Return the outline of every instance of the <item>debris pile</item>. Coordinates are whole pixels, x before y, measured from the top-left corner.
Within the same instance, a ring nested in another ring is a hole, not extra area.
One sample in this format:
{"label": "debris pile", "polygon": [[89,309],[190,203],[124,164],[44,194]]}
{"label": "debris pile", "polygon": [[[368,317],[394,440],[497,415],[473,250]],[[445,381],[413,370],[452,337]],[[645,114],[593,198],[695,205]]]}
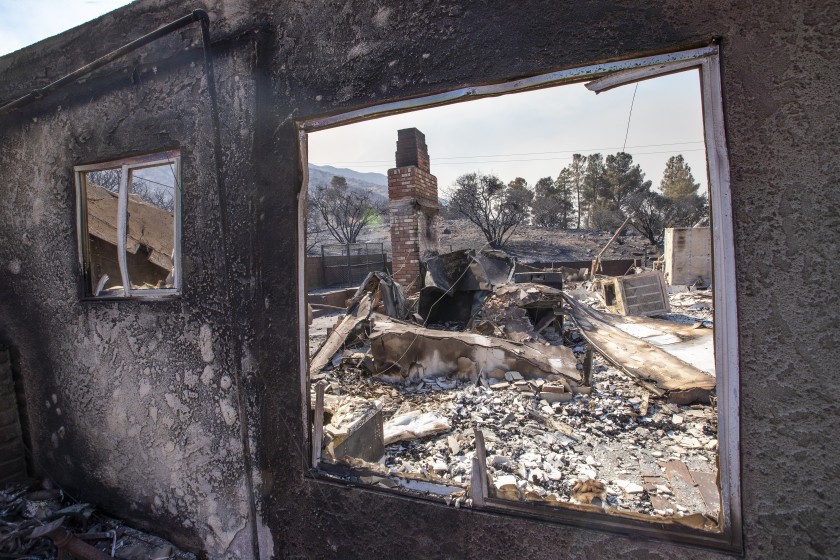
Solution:
{"label": "debris pile", "polygon": [[21,481],[0,486],[0,558],[48,559],[70,557],[91,560],[115,558],[127,560],[195,560],[195,555],[177,550],[169,543],[159,538],[130,528],[115,520],[98,513],[93,505],[73,501],[62,491],[53,487],[49,482]]}
{"label": "debris pile", "polygon": [[[714,366],[709,315],[697,315],[692,323],[602,313],[569,292],[541,284],[513,282],[512,269],[501,268],[502,258],[487,259],[471,251],[442,256],[429,269],[427,286],[413,302],[389,283],[389,291],[402,297],[387,309],[372,277],[368,279],[312,357],[310,372],[314,393],[316,464],[331,474],[381,486],[440,495],[457,506],[482,500],[591,508],[629,516],[653,516],[657,519],[715,531],[720,513],[716,468],[717,452]],[[380,439],[366,455],[337,452],[336,443],[353,437],[353,431]],[[671,294],[674,315],[690,313],[702,295]]]}

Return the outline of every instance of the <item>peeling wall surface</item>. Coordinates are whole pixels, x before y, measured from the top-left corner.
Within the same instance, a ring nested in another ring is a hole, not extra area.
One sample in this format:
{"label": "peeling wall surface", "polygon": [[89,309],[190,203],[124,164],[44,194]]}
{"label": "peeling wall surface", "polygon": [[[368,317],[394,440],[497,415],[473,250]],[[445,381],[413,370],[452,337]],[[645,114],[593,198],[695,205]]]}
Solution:
{"label": "peeling wall surface", "polygon": [[[18,351],[24,382],[29,445],[36,474],[50,477],[71,493],[210,558],[559,558],[716,558],[717,552],[556,524],[461,509],[317,481],[307,476],[298,335],[296,198],[301,181],[296,121],[398,99],[613,59],[704,45],[719,36],[735,231],[741,379],[741,445],[744,549],[748,558],[828,558],[840,556],[840,516],[835,497],[840,457],[834,438],[840,428],[836,375],[840,356],[835,309],[839,309],[840,147],[840,6],[835,2],[714,3],[665,1],[517,2],[420,1],[411,3],[208,0],[188,7],[176,1],[141,0],[82,26],[0,59],[0,101],[6,102],[67,73],[159,26],[202,6],[210,14],[223,161],[214,159],[212,118],[198,24],[187,26],[0,120],[0,342]],[[180,147],[183,185],[183,296],[169,301],[83,301],[77,250],[73,166]],[[227,186],[228,247],[225,251],[217,178]]]}

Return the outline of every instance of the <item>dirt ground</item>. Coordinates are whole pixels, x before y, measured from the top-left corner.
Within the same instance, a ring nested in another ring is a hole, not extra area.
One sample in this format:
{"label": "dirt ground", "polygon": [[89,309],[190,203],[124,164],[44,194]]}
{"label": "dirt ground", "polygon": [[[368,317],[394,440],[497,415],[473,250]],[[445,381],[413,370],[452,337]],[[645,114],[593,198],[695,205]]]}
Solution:
{"label": "dirt ground", "polygon": [[[521,225],[516,228],[504,250],[522,262],[540,262],[590,260],[603,248],[615,232],[607,231],[585,230],[558,230],[529,225]],[[478,227],[464,219],[442,219],[438,225],[438,232],[440,251],[445,252],[464,249],[478,249],[486,244],[486,240]],[[658,249],[652,246],[634,230],[628,227],[627,232],[614,243],[604,255],[604,259],[639,258],[656,258]],[[389,226],[385,224],[367,229],[360,237],[360,242],[382,242],[386,252],[391,252]]]}

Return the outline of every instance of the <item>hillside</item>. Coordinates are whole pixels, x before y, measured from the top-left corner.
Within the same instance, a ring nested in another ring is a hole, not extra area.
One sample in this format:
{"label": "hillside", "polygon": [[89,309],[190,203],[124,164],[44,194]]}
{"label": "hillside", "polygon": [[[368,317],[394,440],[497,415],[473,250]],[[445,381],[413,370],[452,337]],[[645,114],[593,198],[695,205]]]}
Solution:
{"label": "hillside", "polygon": [[388,194],[387,189],[387,176],[381,173],[369,172],[360,172],[344,168],[338,168],[331,166],[321,166],[309,163],[308,167],[309,171],[309,182],[308,189],[313,189],[320,185],[328,185],[333,176],[344,176],[350,188],[369,191],[378,196],[387,199]]}

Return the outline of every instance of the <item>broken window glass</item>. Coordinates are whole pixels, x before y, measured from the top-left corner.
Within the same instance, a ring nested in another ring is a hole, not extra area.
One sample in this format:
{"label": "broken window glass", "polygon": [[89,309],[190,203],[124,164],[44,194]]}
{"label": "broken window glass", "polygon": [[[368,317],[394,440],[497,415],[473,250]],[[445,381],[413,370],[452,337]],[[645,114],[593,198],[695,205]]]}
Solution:
{"label": "broken window glass", "polygon": [[100,295],[122,292],[122,286],[117,245],[117,223],[120,182],[120,169],[108,169],[99,171],[91,171],[83,174],[86,197],[87,221],[87,238],[89,245],[88,257],[90,293]]}
{"label": "broken window glass", "polygon": [[179,158],[177,151],[105,163],[76,167],[79,201],[85,201],[79,208],[80,232],[80,252],[86,279],[86,295],[96,297],[164,296],[179,293],[178,230],[180,181]]}
{"label": "broken window glass", "polygon": [[174,267],[173,263],[175,239],[174,219],[176,183],[173,167],[168,164],[130,170],[130,174],[127,213],[126,247],[128,268],[132,290],[165,289],[174,289]]}
{"label": "broken window glass", "polygon": [[[737,347],[728,187],[715,48],[576,69],[526,80],[390,104],[301,124],[301,147],[308,174],[300,215],[307,235],[301,250],[305,274],[309,360],[307,372],[312,423],[312,461],[316,473],[453,504],[567,520],[584,511],[592,524],[611,529],[619,519],[654,537],[664,527],[687,541],[724,547],[738,540]],[[338,282],[330,267],[359,267],[352,259],[325,261],[322,244],[384,243],[384,265],[371,265],[363,282]],[[357,239],[330,238],[346,217],[318,200],[338,188],[367,202]],[[563,90],[569,110],[559,121],[549,112],[551,90]],[[468,104],[437,107],[443,102],[514,93]],[[561,150],[564,141],[609,148]],[[503,143],[487,142],[493,130],[505,130]],[[379,157],[357,146],[381,144]],[[469,151],[473,146],[487,146],[483,156]],[[535,148],[529,137],[543,138],[544,146]],[[592,95],[616,88],[614,97]],[[387,161],[396,138],[396,160]],[[679,114],[689,120],[666,125]],[[542,172],[547,159],[555,169]]]}

